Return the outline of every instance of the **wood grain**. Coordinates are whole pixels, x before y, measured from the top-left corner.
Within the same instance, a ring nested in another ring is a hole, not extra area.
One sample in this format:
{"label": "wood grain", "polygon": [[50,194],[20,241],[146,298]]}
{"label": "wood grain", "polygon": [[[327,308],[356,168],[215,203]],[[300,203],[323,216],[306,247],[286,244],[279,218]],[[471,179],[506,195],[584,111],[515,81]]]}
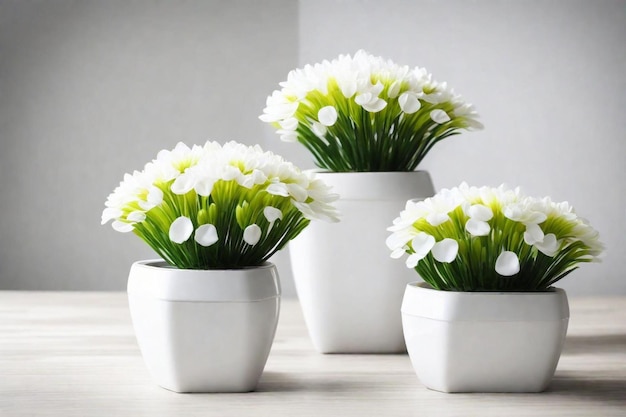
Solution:
{"label": "wood grain", "polygon": [[276,339],[257,392],[246,394],[175,394],[153,384],[143,363],[135,341],[127,307],[126,295],[122,293],[10,292],[0,292],[0,416],[226,416],[559,416],[626,416],[626,297],[570,299],[571,317],[567,341],[554,379],[547,392],[539,394],[445,394],[424,389],[414,374],[407,355],[322,355],[315,352],[308,337],[297,300],[284,300]]}

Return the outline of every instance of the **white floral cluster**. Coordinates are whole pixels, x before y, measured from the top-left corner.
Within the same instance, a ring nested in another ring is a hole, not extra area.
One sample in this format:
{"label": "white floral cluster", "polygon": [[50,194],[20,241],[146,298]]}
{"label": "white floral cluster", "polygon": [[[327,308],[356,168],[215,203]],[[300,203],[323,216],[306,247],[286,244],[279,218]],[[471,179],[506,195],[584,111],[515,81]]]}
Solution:
{"label": "white floral cluster", "polygon": [[[163,150],[158,153],[157,158],[145,165],[144,170],[125,175],[119,186],[108,196],[102,216],[102,225],[113,219],[112,227],[118,232],[131,232],[136,224],[144,221],[149,210],[164,204],[164,192],[182,197],[193,190],[199,196],[209,197],[217,181],[233,181],[246,188],[260,187],[260,191],[276,196],[288,197],[305,218],[337,221],[337,210],[330,204],[338,198],[321,180],[315,178],[313,173],[301,171],[291,163],[270,152],[265,152],[258,146],[249,147],[232,141],[222,145],[216,142],[208,142],[203,146],[194,145],[190,148],[181,142],[172,150]],[[179,216],[169,226],[169,238],[177,244],[187,240],[194,231],[192,221],[186,216]],[[198,227],[194,234],[196,242],[207,247],[218,240],[214,225],[206,224]],[[258,225],[249,225],[244,232],[244,239],[249,245],[257,243],[262,234]],[[264,216],[271,224],[284,215],[278,208],[269,206],[263,209]]]}
{"label": "white floral cluster", "polygon": [[[437,262],[450,263],[456,259],[459,249],[459,241],[449,237],[436,241],[435,237],[414,227],[421,219],[434,228],[459,218],[451,218],[451,213],[461,206],[464,215],[464,232],[473,237],[486,236],[493,232],[490,222],[494,217],[495,212],[501,213],[505,218],[524,225],[523,241],[547,256],[554,257],[564,245],[580,240],[587,247],[589,256],[596,258],[602,252],[603,247],[598,238],[598,232],[583,219],[577,216],[567,202],[556,203],[547,197],[538,199],[522,195],[519,189],[509,190],[503,185],[497,188],[485,187],[471,187],[464,182],[459,187],[441,190],[436,196],[420,201],[407,201],[406,207],[388,230],[392,232],[386,242],[393,258],[400,258],[411,246],[412,250],[406,261],[407,267],[413,268],[430,253]],[[496,261],[495,271],[502,276],[513,276],[521,270],[517,253],[500,248],[495,248],[501,251]],[[566,236],[558,237],[553,233],[544,233],[542,226],[548,219],[566,224],[569,230]]]}
{"label": "white floral cluster", "polygon": [[297,140],[296,130],[302,121],[298,120],[296,113],[301,104],[317,111],[317,120],[306,121],[318,136],[323,136],[327,127],[334,125],[341,110],[337,105],[327,105],[317,109],[317,104],[308,100],[307,95],[314,90],[328,96],[331,83],[336,83],[343,97],[371,113],[377,113],[386,108],[389,102],[397,100],[402,112],[408,115],[419,111],[423,102],[434,104],[448,103],[451,110],[434,109],[430,111],[430,118],[440,125],[456,118],[463,118],[466,127],[478,129],[482,128],[482,124],[476,120],[477,114],[472,105],[466,102],[444,83],[435,82],[426,69],[417,67],[412,69],[359,50],[354,56],[342,55],[331,61],[324,60],[323,62],[290,71],[286,81],[279,83],[282,89],[274,91],[267,99],[266,106],[260,119],[265,122],[278,124],[280,128],[277,132],[284,141],[292,142]]}

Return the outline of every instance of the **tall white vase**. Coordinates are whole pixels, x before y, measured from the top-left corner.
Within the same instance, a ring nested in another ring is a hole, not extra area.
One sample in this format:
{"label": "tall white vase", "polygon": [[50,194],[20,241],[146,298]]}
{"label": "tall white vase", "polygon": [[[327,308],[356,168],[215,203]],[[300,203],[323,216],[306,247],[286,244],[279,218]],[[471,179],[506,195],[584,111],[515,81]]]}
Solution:
{"label": "tall white vase", "polygon": [[260,378],[270,351],[278,321],[280,302],[280,286],[276,267],[272,264],[236,270],[188,270],[172,268],[160,260],[138,261],[132,265],[128,282],[128,294],[131,316],[138,343],[145,363],[156,383],[167,389],[178,392],[245,392],[254,390]]}
{"label": "tall white vase", "polygon": [[318,173],[317,177],[333,187],[333,191],[341,196],[336,205],[341,213],[341,221],[337,223],[312,222],[289,246],[296,288],[310,336],[316,349],[323,353],[392,353],[406,351],[399,311],[405,286],[415,279],[415,272],[409,269],[401,262],[391,259],[385,241],[389,234],[386,230],[409,199],[423,199],[434,195],[433,185],[428,173],[424,171],[408,172],[358,173]]}

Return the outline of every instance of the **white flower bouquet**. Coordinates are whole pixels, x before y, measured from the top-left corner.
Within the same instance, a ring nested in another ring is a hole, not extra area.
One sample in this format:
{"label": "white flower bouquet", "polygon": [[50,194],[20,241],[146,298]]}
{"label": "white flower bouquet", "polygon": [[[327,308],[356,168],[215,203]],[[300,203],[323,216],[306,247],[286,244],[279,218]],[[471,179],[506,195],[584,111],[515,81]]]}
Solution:
{"label": "white flower bouquet", "polygon": [[331,203],[337,198],[321,180],[315,179],[313,173],[303,172],[282,158],[256,146],[250,147],[231,141],[222,146],[215,142],[208,142],[203,146],[189,147],[180,142],[172,151],[163,150],[140,171],[125,175],[119,186],[109,195],[102,216],[102,225],[111,220],[114,229],[121,232],[134,232],[170,264],[180,269],[226,269],[260,265],[302,231],[312,219],[335,221],[338,215]]}
{"label": "white flower bouquet", "polygon": [[286,81],[280,83],[281,88],[269,96],[261,120],[275,125],[282,140],[291,142],[298,141],[310,151],[318,167],[337,172],[366,171],[413,171],[431,148],[444,138],[460,133],[460,129],[478,129],[482,127],[473,106],[466,102],[444,83],[437,83],[425,69],[398,65],[360,50],[354,56],[342,55],[330,62],[326,61],[291,71]]}
{"label": "white flower bouquet", "polygon": [[538,199],[522,195],[518,189],[471,187],[464,183],[456,188],[444,189],[433,197],[419,202],[408,201],[404,210],[388,230],[393,232],[386,241],[394,259],[407,254],[406,265],[416,270],[423,279],[435,289],[455,291],[539,291],[547,289],[578,267],[580,263],[595,261],[604,249],[596,231],[583,219],[577,216],[568,202],[555,203],[548,198]]}

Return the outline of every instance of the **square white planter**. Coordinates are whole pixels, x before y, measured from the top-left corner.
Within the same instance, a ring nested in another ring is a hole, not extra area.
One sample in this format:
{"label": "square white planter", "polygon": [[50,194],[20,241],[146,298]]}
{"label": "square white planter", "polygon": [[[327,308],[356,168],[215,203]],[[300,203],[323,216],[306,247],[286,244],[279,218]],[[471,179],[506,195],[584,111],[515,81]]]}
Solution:
{"label": "square white planter", "polygon": [[165,266],[165,262],[152,260],[133,263],[129,277],[128,288],[129,306],[137,340],[144,360],[155,382],[162,387],[177,392],[247,392],[255,389],[263,370],[272,345],[278,320],[280,303],[280,286],[275,266],[271,263],[260,267],[235,270],[181,270]]}
{"label": "square white planter", "polygon": [[412,283],[407,285],[402,306],[403,330],[411,362],[420,381],[430,389],[445,392],[539,392],[545,390],[553,377],[560,356],[568,326],[569,310],[566,293],[560,288],[545,292],[512,293],[502,292],[454,292],[434,290],[424,283]]}

